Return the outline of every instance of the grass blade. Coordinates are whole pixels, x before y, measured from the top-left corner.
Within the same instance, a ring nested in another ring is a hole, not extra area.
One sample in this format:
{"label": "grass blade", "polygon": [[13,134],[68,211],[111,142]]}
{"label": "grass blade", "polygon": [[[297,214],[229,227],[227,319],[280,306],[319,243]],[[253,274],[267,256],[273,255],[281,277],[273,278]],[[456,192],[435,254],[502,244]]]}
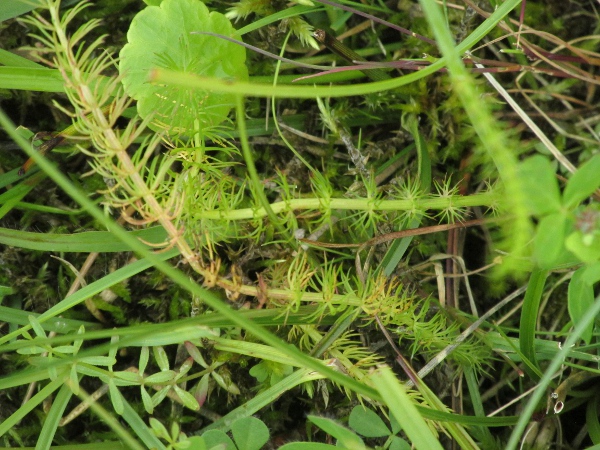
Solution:
{"label": "grass blade", "polygon": [[[535,351],[535,332],[539,308],[548,272],[544,270],[534,270],[531,275],[528,287],[525,296],[521,316],[519,342],[520,340],[520,349],[523,354],[537,370],[540,370]],[[525,369],[531,377],[535,380],[539,379],[538,374],[526,364]]]}
{"label": "grass blade", "polygon": [[589,307],[581,321],[575,327],[549,365],[540,380],[536,389],[525,406],[513,431],[506,447],[506,450],[513,450],[517,448],[522,435],[526,428],[529,420],[535,411],[535,409],[546,393],[546,389],[550,385],[552,378],[568,356],[571,347],[575,345],[585,331],[589,324],[593,322],[600,313],[600,295],[595,300],[594,304]]}
{"label": "grass blade", "polygon": [[390,410],[390,412],[402,427],[415,447],[415,448],[420,449],[434,450],[443,448],[431,431],[403,387],[399,382],[389,367],[384,366],[372,375],[374,385]]}

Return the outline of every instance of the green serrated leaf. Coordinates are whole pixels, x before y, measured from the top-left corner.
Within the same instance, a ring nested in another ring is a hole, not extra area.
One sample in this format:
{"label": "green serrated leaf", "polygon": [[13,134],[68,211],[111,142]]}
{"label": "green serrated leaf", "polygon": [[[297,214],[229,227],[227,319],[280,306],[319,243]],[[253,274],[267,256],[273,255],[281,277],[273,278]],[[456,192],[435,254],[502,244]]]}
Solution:
{"label": "green serrated leaf", "polygon": [[147,365],[149,361],[149,349],[147,346],[143,346],[141,349],[140,353],[138,369],[139,374],[143,374],[145,372]]}
{"label": "green serrated leaf", "polygon": [[200,405],[193,395],[176,385],[173,386],[173,387],[176,394],[182,401],[185,407],[194,411],[200,410]]}
{"label": "green serrated leaf", "polygon": [[569,208],[575,207],[582,201],[591,195],[594,191],[600,187],[600,154],[596,154],[579,168],[571,177],[568,181],[564,191],[563,198],[565,206]]}
{"label": "green serrated leaf", "polygon": [[161,384],[175,380],[177,373],[171,370],[167,370],[165,371],[159,372],[148,376],[144,378],[144,384]]}
{"label": "green serrated leaf", "polygon": [[138,373],[127,371],[117,371],[119,372],[114,372],[114,377],[121,380],[130,382],[138,385],[142,383],[143,380],[140,374]]}
{"label": "green serrated leaf", "polygon": [[389,429],[381,418],[373,411],[364,407],[359,405],[359,406],[354,407],[350,414],[348,425],[351,428],[359,434],[365,437],[370,437],[370,438],[387,436],[391,434]]}
{"label": "green serrated leaf", "polygon": [[151,396],[148,393],[143,385],[141,385],[140,388],[141,395],[144,408],[148,414],[152,414],[154,409],[154,405],[153,405]]}
{"label": "green serrated leaf", "polygon": [[362,439],[353,432],[334,421],[327,418],[309,415],[308,419],[324,431],[339,441],[337,445],[350,450],[358,450],[367,449]]}
{"label": "green serrated leaf", "polygon": [[235,421],[232,425],[231,430],[235,443],[239,449],[250,450],[260,450],[265,443],[269,440],[269,431],[266,425],[260,420],[254,417],[250,416]]}
{"label": "green serrated leaf", "polygon": [[155,346],[154,348],[153,346],[153,353],[156,361],[160,369],[163,371],[169,370],[170,367],[168,357],[163,347],[159,346]]}
{"label": "green serrated leaf", "polygon": [[[584,318],[584,314],[594,302],[594,293],[593,286],[584,281],[586,267],[583,267],[575,271],[570,281],[568,289],[568,310],[572,321],[575,326]],[[588,346],[592,338],[594,323],[591,322],[581,337]]]}
{"label": "green serrated leaf", "polygon": [[121,51],[119,69],[122,76],[125,91],[136,100],[139,114],[144,118],[153,116],[153,126],[177,134],[188,133],[218,124],[225,120],[234,104],[234,95],[158,85],[148,83],[148,76],[153,68],[161,68],[217,78],[247,80],[248,74],[245,64],[245,48],[221,38],[192,32],[205,32],[216,33],[238,39],[229,20],[222,14],[208,11],[207,7],[200,0],[165,0],[158,6],[149,6],[135,16],[127,34],[128,42]]}
{"label": "green serrated leaf", "polygon": [[561,201],[559,188],[554,169],[548,159],[540,155],[537,155],[527,159],[520,164],[518,169],[519,175],[523,182],[527,195],[527,203],[530,210],[533,215],[543,215],[559,211],[561,208]]}

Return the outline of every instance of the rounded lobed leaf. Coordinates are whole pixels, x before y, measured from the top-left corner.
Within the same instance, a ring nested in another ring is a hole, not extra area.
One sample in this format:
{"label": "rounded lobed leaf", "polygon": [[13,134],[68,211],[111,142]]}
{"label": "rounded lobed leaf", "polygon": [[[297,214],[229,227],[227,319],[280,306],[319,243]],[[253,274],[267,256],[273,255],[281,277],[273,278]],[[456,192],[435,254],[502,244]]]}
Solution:
{"label": "rounded lobed leaf", "polygon": [[149,6],[135,16],[127,33],[128,41],[121,51],[119,68],[126,93],[138,101],[137,108],[142,119],[152,116],[154,128],[165,129],[172,134],[193,133],[208,127],[217,125],[225,120],[234,103],[234,96],[225,94],[148,83],[149,71],[157,67],[205,76],[241,80],[246,80],[248,76],[245,60],[245,49],[241,46],[217,37],[200,34],[190,34],[194,32],[211,32],[233,37],[235,31],[228,19],[220,13],[208,11],[207,7],[200,0],[164,0],[160,6]]}
{"label": "rounded lobed leaf", "polygon": [[251,450],[259,450],[266,444],[269,439],[269,431],[266,425],[260,420],[252,416],[239,419],[233,423],[231,429],[233,437],[238,449]]}
{"label": "rounded lobed leaf", "polygon": [[237,448],[229,436],[224,432],[220,430],[209,430],[201,435],[203,439],[207,448],[211,449],[215,447],[220,445],[222,449],[233,450]]}

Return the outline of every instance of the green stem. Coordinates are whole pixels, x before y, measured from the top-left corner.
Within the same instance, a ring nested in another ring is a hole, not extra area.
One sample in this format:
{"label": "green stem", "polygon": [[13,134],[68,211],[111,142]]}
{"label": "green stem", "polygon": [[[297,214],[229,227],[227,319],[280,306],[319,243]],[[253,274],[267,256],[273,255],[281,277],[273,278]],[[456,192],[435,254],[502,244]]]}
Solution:
{"label": "green stem", "polygon": [[140,257],[145,258],[177,284],[199,298],[211,308],[219,312],[233,323],[245,329],[264,342],[296,359],[300,365],[318,372],[333,381],[369,398],[376,400],[382,400],[375,389],[334,370],[328,367],[321,361],[306,355],[296,347],[284,341],[263,327],[244,317],[228,305],[214,293],[207,289],[200,286],[187,275],[163,260],[160,256],[148,250],[146,246],[135,238],[129,235],[127,231],[108,216],[89,199],[88,195],[74,186],[70,180],[42,156],[33,151],[26,140],[17,133],[14,124],[0,108],[0,124],[11,138],[30,156],[35,160],[41,170],[47,173],[49,177],[75,201],[85,208],[92,217],[102,224],[120,240],[125,243]]}
{"label": "green stem", "polygon": [[[517,160],[514,149],[518,146],[499,125],[496,118],[491,114],[491,110],[487,103],[482,101],[482,95],[460,57],[464,49],[464,43],[455,46],[453,37],[439,7],[434,0],[420,0],[430,26],[436,38],[440,50],[444,56],[453,90],[457,94],[474,128],[489,156],[494,162],[505,188],[504,206],[514,217],[511,223],[510,230],[506,229],[506,237],[509,242],[511,256],[515,259],[524,255],[530,235],[531,227],[528,214],[527,195],[525,187],[517,172]],[[499,270],[515,270],[515,265],[503,264]],[[507,1],[502,6],[512,2]]]}
{"label": "green stem", "polygon": [[[327,47],[331,51],[351,63],[362,62],[366,62],[367,60],[335,38],[324,30],[319,29],[314,31],[313,35],[315,39]],[[373,81],[378,81],[389,80],[391,77],[384,71],[378,68],[369,68],[364,70],[361,70],[365,75]]]}
{"label": "green stem", "polygon": [[[286,230],[272,208],[264,192],[264,189],[254,163],[248,140],[245,118],[244,103],[244,98],[240,95],[236,95],[236,115],[242,150],[243,155],[254,193],[262,206],[261,210],[269,219],[270,223],[274,225],[277,230],[284,236],[288,234]],[[285,239],[289,242],[296,242],[292,239]]]}
{"label": "green stem", "polygon": [[[254,83],[225,80],[214,77],[203,77],[161,69],[156,69],[151,72],[150,81],[164,83],[170,86],[180,86],[220,92],[226,92],[256,97],[281,97],[300,98],[333,97],[345,97],[380,92],[406,85],[434,73],[445,66],[445,59],[443,58],[430,65],[414,73],[388,80],[353,85],[333,86],[314,86],[309,88],[302,86],[279,85],[274,87],[271,83]],[[487,35],[507,14],[523,0],[506,0],[475,30],[463,41],[457,47],[457,52],[463,53],[471,48]]]}
{"label": "green stem", "polygon": [[[328,200],[327,207],[333,210],[352,210],[363,211],[367,210],[380,211],[412,211],[443,210],[449,207],[465,208],[476,206],[493,206],[498,200],[497,194],[489,192],[467,196],[458,196],[449,198],[439,197],[426,199],[404,200],[385,200],[377,201],[374,205],[372,199],[358,199],[336,198]],[[323,200],[319,198],[307,198],[305,199],[294,199],[268,204],[268,208],[246,208],[229,211],[214,210],[201,212],[196,215],[196,219],[233,220],[255,219],[267,216],[271,219],[270,212],[277,214],[295,210],[318,210],[322,208]]]}

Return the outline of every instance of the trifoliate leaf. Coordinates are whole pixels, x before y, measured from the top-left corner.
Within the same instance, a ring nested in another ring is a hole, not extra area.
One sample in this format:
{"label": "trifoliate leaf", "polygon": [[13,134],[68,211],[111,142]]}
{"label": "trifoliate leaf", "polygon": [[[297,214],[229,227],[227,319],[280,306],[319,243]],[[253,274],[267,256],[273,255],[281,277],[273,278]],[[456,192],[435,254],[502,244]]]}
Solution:
{"label": "trifoliate leaf", "polygon": [[254,417],[250,416],[239,419],[232,424],[232,434],[238,449],[255,450],[260,450],[266,444],[269,439],[269,431],[266,425],[260,420]]}

